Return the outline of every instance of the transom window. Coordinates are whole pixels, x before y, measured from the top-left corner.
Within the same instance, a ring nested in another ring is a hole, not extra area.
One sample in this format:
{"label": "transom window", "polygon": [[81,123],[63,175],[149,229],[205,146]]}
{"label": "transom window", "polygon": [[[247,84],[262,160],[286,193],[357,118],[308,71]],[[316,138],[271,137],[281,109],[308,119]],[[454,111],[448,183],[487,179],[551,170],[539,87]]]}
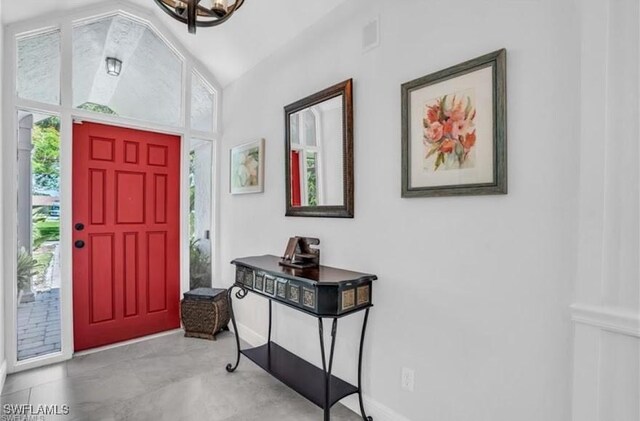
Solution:
{"label": "transom window", "polygon": [[[182,59],[148,26],[126,16],[117,15],[75,25],[73,29],[73,107],[85,110],[131,118],[171,126],[180,126],[182,122],[182,89],[181,91],[183,64]],[[119,74],[108,74],[106,64],[107,59],[116,60],[120,63]]]}
{"label": "transom window", "polygon": [[[56,106],[71,105],[73,109],[170,127],[183,128],[201,133],[216,133],[217,94],[213,84],[172,46],[147,22],[125,13],[116,13],[102,17],[75,21],[72,26],[72,104],[61,104],[61,81],[67,77],[61,73],[62,63],[61,52],[62,34],[59,28],[44,29],[40,32],[31,30],[16,36],[16,91],[18,99],[36,107],[39,103],[48,105],[45,109],[55,110]],[[108,71],[107,59],[118,63],[117,74]],[[190,102],[190,115],[186,115],[184,98]]]}

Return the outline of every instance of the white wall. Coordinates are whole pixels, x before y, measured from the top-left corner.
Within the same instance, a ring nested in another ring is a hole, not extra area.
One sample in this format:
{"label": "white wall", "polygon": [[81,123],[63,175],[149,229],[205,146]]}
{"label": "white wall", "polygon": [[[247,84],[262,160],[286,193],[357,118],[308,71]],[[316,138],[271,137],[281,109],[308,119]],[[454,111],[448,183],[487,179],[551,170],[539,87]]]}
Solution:
{"label": "white wall", "polygon": [[[234,145],[259,137],[266,138],[266,193],[231,197],[223,188],[220,227],[223,277],[228,285],[233,281],[231,258],[257,254],[281,254],[290,235],[318,236],[322,241],[322,264],[377,273],[365,358],[364,388],[372,415],[379,420],[496,421],[566,421],[570,419],[571,331],[569,308],[576,263],[579,144],[577,138],[580,107],[578,25],[572,0],[509,1],[505,0],[406,0],[401,2],[351,0],[225,89],[221,187],[228,185],[228,149]],[[400,199],[400,84],[503,47],[508,49],[509,192],[507,196]],[[352,76],[354,80],[355,132],[355,220],[285,218],[284,146],[283,106]],[[319,359],[316,321],[288,309],[277,309],[275,341],[317,363]],[[354,382],[361,314],[339,321],[336,372]],[[251,296],[236,306],[239,321],[259,335],[266,334],[267,303]],[[363,54],[361,28],[374,16],[380,16],[381,46]],[[415,392],[405,392],[400,388],[401,367],[416,369]]]}
{"label": "white wall", "polygon": [[574,421],[637,421],[640,417],[640,311],[639,224],[640,182],[638,160],[640,156],[639,142],[640,46],[640,8],[637,0],[596,0],[580,3],[579,13],[581,28],[581,152],[578,263],[573,318],[575,322],[573,416]]}
{"label": "white wall", "polygon": [[[0,325],[0,392],[2,389],[6,375],[6,370],[7,368],[5,354],[4,321],[4,278],[0,275],[0,315],[3,321]],[[4,29],[0,23],[0,81],[3,80],[3,71],[4,65],[3,61],[4,39],[3,40]],[[3,258],[4,254],[3,248],[4,246],[3,242],[0,242],[0,274],[5,273],[4,272]],[[3,133],[2,128],[2,120],[5,118],[2,107],[2,100],[0,100],[0,134]],[[0,160],[0,186],[2,186],[2,178],[3,170],[2,165],[3,160]],[[4,224],[0,223],[0,238],[5,238],[2,232]],[[0,206],[0,221],[3,221],[2,213],[5,206]],[[0,22],[2,21],[2,6],[0,3]],[[0,91],[2,88],[0,83],[0,85]],[[0,94],[0,98],[4,97]]]}

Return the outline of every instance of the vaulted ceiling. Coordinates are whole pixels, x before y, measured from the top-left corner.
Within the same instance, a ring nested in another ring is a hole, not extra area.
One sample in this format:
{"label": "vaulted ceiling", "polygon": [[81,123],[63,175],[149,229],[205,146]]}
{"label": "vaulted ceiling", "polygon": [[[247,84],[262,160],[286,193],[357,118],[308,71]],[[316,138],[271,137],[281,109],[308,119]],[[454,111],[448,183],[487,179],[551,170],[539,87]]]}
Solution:
{"label": "vaulted ceiling", "polygon": [[[188,34],[186,26],[172,19],[156,6],[153,0],[127,0],[131,4],[152,12],[164,23],[192,54],[208,67],[222,85],[226,86],[313,24],[332,11],[335,7],[348,0],[246,0],[245,4],[232,19],[219,27],[199,29],[196,35]],[[6,24],[59,12],[65,12],[78,7],[86,7],[93,3],[104,3],[104,0],[0,0],[2,4],[2,22]]]}

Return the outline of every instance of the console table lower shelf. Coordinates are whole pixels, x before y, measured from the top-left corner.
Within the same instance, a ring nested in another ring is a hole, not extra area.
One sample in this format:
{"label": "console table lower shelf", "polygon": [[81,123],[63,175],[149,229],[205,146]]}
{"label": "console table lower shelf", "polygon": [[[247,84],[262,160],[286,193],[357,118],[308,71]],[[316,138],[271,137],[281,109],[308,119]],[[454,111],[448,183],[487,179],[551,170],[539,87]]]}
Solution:
{"label": "console table lower shelf", "polygon": [[[242,350],[242,354],[280,381],[319,407],[325,410],[325,374],[322,369],[317,367],[273,342],[255,348]],[[332,406],[343,398],[358,392],[358,388],[337,377],[332,375],[331,380],[329,405]]]}
{"label": "console table lower shelf", "polygon": [[[339,378],[332,374],[333,362],[338,321],[342,316],[331,316],[315,315],[305,312],[317,318],[322,361],[322,369],[316,366],[287,350],[271,340],[272,326],[272,310],[273,300],[269,299],[269,333],[267,343],[258,347],[247,349],[241,349],[239,336],[232,303],[232,295],[241,300],[250,292],[242,285],[235,284],[228,291],[229,307],[236,340],[237,352],[235,364],[228,364],[225,369],[232,374],[239,366],[241,355],[243,355],[280,381],[322,409],[324,414],[324,421],[331,421],[330,411],[333,405],[345,397],[357,393],[362,419],[366,421],[373,421],[372,417],[367,415],[364,408],[362,393],[362,367],[363,347],[370,306],[363,308],[364,316],[360,341],[358,364],[358,386],[353,385]],[[325,351],[323,318],[332,318],[330,353],[327,355]],[[235,294],[231,293],[235,287],[239,289]],[[344,316],[354,313],[345,313]]]}

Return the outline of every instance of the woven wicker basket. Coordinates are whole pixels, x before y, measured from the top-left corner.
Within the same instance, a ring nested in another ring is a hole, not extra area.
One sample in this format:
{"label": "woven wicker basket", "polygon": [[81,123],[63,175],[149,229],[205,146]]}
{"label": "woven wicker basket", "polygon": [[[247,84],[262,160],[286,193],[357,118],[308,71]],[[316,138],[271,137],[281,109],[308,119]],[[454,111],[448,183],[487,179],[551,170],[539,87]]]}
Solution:
{"label": "woven wicker basket", "polygon": [[188,294],[185,294],[185,298],[181,301],[181,315],[182,321],[185,331],[185,336],[211,340],[215,340],[215,335],[222,330],[228,330],[228,324],[230,320],[230,315],[226,290],[223,294],[219,292],[212,297],[200,298],[202,295],[198,296],[199,298],[194,298]]}

